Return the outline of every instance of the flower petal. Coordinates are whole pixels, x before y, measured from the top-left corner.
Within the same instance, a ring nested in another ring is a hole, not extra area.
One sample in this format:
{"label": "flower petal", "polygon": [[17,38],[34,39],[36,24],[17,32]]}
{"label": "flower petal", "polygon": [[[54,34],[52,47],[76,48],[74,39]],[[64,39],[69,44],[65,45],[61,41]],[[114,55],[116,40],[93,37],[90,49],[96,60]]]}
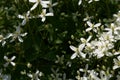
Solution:
{"label": "flower petal", "polygon": [[72,51],[76,51],[77,49],[77,48],[71,45],[70,48]]}
{"label": "flower petal", "polygon": [[89,36],[87,40],[88,43],[92,37],[93,36]]}
{"label": "flower petal", "polygon": [[91,26],[90,28],[87,28],[86,31],[87,32],[91,30],[92,30]]}
{"label": "flower petal", "polygon": [[22,19],[26,18],[22,15],[18,15],[18,18]]}
{"label": "flower petal", "polygon": [[91,27],[94,25],[89,21],[87,21],[88,26]]}
{"label": "flower petal", "polygon": [[38,5],[40,3],[35,3],[30,10],[31,11],[35,9]]}
{"label": "flower petal", "polygon": [[15,66],[16,64],[14,62],[10,62],[12,66]]}
{"label": "flower petal", "polygon": [[30,2],[34,3],[38,1],[36,0],[29,0],[29,2]]}
{"label": "flower petal", "polygon": [[12,33],[8,33],[10,34],[6,34],[8,35],[4,38],[7,39],[9,38],[14,35]]}
{"label": "flower petal", "polygon": [[23,37],[27,35],[27,32],[19,35],[21,35]]}
{"label": "flower petal", "polygon": [[82,58],[86,58],[86,54],[85,54],[81,52],[80,53],[80,54]]}
{"label": "flower petal", "polygon": [[6,57],[5,55],[4,58],[7,62],[8,58],[7,55]]}
{"label": "flower petal", "polygon": [[26,19],[24,19],[21,24],[22,24],[23,27],[26,23]]}
{"label": "flower petal", "polygon": [[23,40],[19,35],[18,38],[19,42],[23,42]]}
{"label": "flower petal", "polygon": [[13,56],[11,59],[12,62],[16,57],[17,56]]}
{"label": "flower petal", "polygon": [[77,54],[78,53],[74,53],[71,57],[71,59],[72,59],[76,58]]}
{"label": "flower petal", "polygon": [[118,68],[120,67],[118,65],[114,65],[116,66],[113,66],[113,70],[117,69]]}
{"label": "flower petal", "polygon": [[81,52],[85,46],[85,44],[80,44],[78,48],[79,52]]}
{"label": "flower petal", "polygon": [[98,27],[102,24],[100,23],[98,23],[94,25],[94,27]]}
{"label": "flower petal", "polygon": [[78,5],[81,5],[82,1],[83,0],[79,0]]}

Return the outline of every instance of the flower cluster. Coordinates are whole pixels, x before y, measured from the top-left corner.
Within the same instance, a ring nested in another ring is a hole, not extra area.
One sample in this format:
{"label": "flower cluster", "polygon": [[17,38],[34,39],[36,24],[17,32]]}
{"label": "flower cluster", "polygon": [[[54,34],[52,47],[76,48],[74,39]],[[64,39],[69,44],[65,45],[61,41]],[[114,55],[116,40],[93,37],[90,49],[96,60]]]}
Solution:
{"label": "flower cluster", "polygon": [[[111,11],[109,10],[114,6],[120,7],[118,4],[119,0],[61,0],[14,0],[10,1],[7,5],[1,5],[2,4],[6,4],[7,0],[1,0],[0,4],[0,30],[1,28],[0,37],[0,61],[1,59],[0,66],[0,80],[58,80],[112,80],[110,79],[119,80],[120,78],[120,70],[119,72],[120,66],[120,11],[116,13],[118,9]],[[110,9],[109,6],[113,6]],[[113,18],[110,17],[113,15]],[[77,44],[77,46],[73,46]],[[19,5],[24,4],[21,6]],[[49,17],[54,16],[56,17]]]}
{"label": "flower cluster", "polygon": [[[86,33],[87,32],[95,33],[96,34],[96,38],[94,39],[90,39],[92,38],[91,33],[88,39],[87,40],[83,38],[80,38],[81,43],[80,43],[78,47],[73,47],[75,46],[70,45],[71,50],[75,52],[74,53],[71,57],[71,59],[74,59],[78,57],[82,58],[86,60],[86,62],[91,60],[94,57],[96,57],[98,60],[103,59],[106,57],[111,58],[109,57],[113,57],[112,63],[114,64],[112,68],[112,70],[115,70],[119,68],[120,66],[120,51],[115,51],[115,43],[119,41],[120,39],[120,27],[119,23],[120,21],[119,17],[120,13],[118,11],[118,14],[113,15],[116,17],[116,21],[113,23],[108,24],[105,28],[100,31],[100,27],[104,25],[101,25],[101,23],[93,24],[89,21],[85,22],[87,23],[89,28],[86,29]],[[92,70],[88,70],[88,66],[87,69],[83,77],[80,77],[80,73],[76,78],[79,80],[86,80],[90,79],[95,80],[109,80],[112,76],[112,74],[107,74],[107,70],[106,72],[104,71],[100,71],[98,74],[96,71]],[[80,71],[85,71],[82,69],[80,69]],[[89,76],[87,75],[85,74],[89,74]],[[100,75],[100,77],[97,76]],[[116,56],[118,57],[115,57]]]}

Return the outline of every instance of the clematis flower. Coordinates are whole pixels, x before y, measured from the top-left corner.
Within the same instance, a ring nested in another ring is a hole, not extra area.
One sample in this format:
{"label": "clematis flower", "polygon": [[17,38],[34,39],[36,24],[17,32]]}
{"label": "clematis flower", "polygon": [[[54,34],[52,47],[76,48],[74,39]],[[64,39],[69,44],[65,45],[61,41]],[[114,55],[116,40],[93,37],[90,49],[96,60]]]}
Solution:
{"label": "clematis flower", "polygon": [[10,42],[16,41],[15,40],[17,37],[19,42],[23,42],[23,39],[20,37],[23,37],[27,35],[27,33],[25,33],[21,34],[21,29],[19,25],[16,29],[15,33],[9,33],[9,35],[7,36],[12,37],[12,40]]}
{"label": "clematis flower", "polygon": [[86,29],[86,32],[93,30],[95,32],[97,32],[96,28],[100,26],[101,24],[102,23],[93,24],[89,21],[87,21],[87,25],[90,27]]}
{"label": "clematis flower", "polygon": [[36,72],[37,73],[29,73],[27,74],[29,78],[30,76],[31,80],[41,80],[38,78],[42,76],[42,71],[41,73],[38,69]]}
{"label": "clematis flower", "polygon": [[85,47],[85,45],[89,43],[89,42],[92,37],[93,36],[89,36],[88,39],[82,38],[80,38],[80,39],[82,43],[81,45],[84,47]]}
{"label": "clematis flower", "polygon": [[114,64],[113,69],[114,70],[120,67],[120,56],[118,56],[117,59],[112,59],[114,60]]}
{"label": "clematis flower", "polygon": [[10,64],[13,66],[17,65],[12,61],[17,57],[15,56],[14,56],[10,59],[6,56],[4,56],[4,59],[7,61],[4,65],[4,67],[6,67]]}
{"label": "clematis flower", "polygon": [[78,46],[78,48],[75,47],[71,45],[70,48],[73,52],[74,50],[74,52],[71,57],[71,59],[73,59],[77,57],[78,55],[78,57],[81,56],[83,58],[85,58],[86,54],[85,55],[82,51],[84,47],[83,48],[83,44],[82,44]]}
{"label": "clematis flower", "polygon": [[47,9],[48,8],[49,8],[49,12],[53,13],[53,8],[51,8],[55,6],[59,3],[58,2],[52,3],[52,0],[50,0],[50,3],[46,5],[48,5]]}
{"label": "clematis flower", "polygon": [[109,28],[105,28],[106,31],[109,31],[106,33],[110,34],[114,34],[118,35],[120,30],[120,27],[117,26],[113,23],[112,22]]}
{"label": "clematis flower", "polygon": [[41,17],[43,19],[40,21],[44,22],[46,20],[46,16],[53,16],[53,13],[46,13],[46,9],[43,9],[42,12],[38,17]]}
{"label": "clematis flower", "polygon": [[42,5],[42,8],[46,8],[48,6],[46,5],[50,3],[50,1],[37,0],[29,0],[29,2],[34,3],[34,4],[30,10],[31,11],[33,11],[39,4]]}
{"label": "clematis flower", "polygon": [[21,24],[23,27],[30,18],[31,20],[31,17],[29,17],[30,13],[30,12],[29,10],[26,15],[18,15],[18,18],[23,19],[23,20]]}

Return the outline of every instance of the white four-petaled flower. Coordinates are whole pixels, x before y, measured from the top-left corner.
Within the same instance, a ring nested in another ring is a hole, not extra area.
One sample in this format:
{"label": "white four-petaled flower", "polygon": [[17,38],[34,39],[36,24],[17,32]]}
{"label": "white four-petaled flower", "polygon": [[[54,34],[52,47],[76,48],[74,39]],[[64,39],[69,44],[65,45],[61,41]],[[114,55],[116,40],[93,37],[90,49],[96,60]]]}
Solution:
{"label": "white four-petaled flower", "polygon": [[4,67],[6,67],[10,64],[13,66],[17,65],[15,63],[15,62],[12,61],[17,57],[15,56],[14,56],[10,59],[6,56],[4,56],[4,59],[7,61],[4,65]]}
{"label": "white four-petaled flower", "polygon": [[37,73],[29,73],[27,74],[29,78],[30,76],[31,80],[40,80],[39,76],[40,78],[42,75],[42,71],[41,73],[38,69],[36,72]]}
{"label": "white four-petaled flower", "polygon": [[53,13],[49,12],[51,13],[46,13],[46,9],[43,9],[41,14],[38,16],[42,18],[41,22],[42,21],[43,23],[46,19],[46,16],[53,16]]}
{"label": "white four-petaled flower", "polygon": [[7,36],[12,37],[12,40],[10,42],[16,41],[15,40],[17,37],[19,42],[23,42],[23,39],[20,37],[23,37],[27,35],[27,33],[23,33],[22,35],[21,30],[20,26],[19,25],[16,29],[15,33],[9,33],[9,35]]}
{"label": "white four-petaled flower", "polygon": [[34,3],[34,4],[30,10],[31,11],[33,11],[36,7],[37,9],[37,7],[39,4],[43,6],[41,7],[44,8],[48,7],[47,3],[48,4],[51,2],[49,1],[37,0],[29,0],[29,2]]}
{"label": "white four-petaled flower", "polygon": [[90,27],[86,29],[86,32],[93,30],[95,32],[97,32],[97,29],[95,29],[101,25],[101,23],[94,24],[89,21],[87,21],[87,25]]}

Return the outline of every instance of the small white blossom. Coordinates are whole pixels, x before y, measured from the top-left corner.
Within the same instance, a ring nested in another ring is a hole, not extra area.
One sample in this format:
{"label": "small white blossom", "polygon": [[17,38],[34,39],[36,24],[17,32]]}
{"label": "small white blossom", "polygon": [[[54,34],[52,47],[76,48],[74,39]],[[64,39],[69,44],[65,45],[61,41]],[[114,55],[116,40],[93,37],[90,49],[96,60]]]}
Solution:
{"label": "small white blossom", "polygon": [[101,72],[100,70],[99,76],[98,78],[98,73],[96,73],[93,69],[91,72],[90,70],[90,75],[92,79],[93,80],[108,80],[113,76],[111,74],[106,72],[102,70]]}
{"label": "small white blossom", "polygon": [[49,5],[46,5],[50,3],[50,1],[37,0],[29,0],[29,2],[34,3],[34,4],[30,10],[31,11],[33,11],[36,7],[37,9],[37,7],[39,4],[42,5],[42,8],[45,8]]}
{"label": "small white blossom", "polygon": [[117,31],[120,31],[120,27],[117,26],[113,23],[112,22],[109,28],[105,28],[106,31],[109,31],[106,33],[111,34],[112,34],[115,35],[113,34],[119,35],[119,32]]}
{"label": "small white blossom", "polygon": [[18,39],[19,42],[23,42],[23,39],[20,37],[23,37],[27,35],[27,33],[23,33],[22,35],[21,30],[20,26],[19,25],[16,29],[15,33],[10,33],[9,36],[13,38],[12,39],[10,42],[16,41],[15,40],[17,37]]}
{"label": "small white blossom", "polygon": [[96,48],[93,52],[95,56],[96,54],[97,58],[100,58],[104,56],[105,55],[109,55],[110,57],[110,52],[109,54],[108,50],[113,48],[114,46],[114,45],[108,42],[102,41],[95,41],[97,42],[93,41],[92,45],[93,43]]}
{"label": "small white blossom", "polygon": [[87,25],[90,27],[86,29],[86,32],[93,30],[95,32],[97,32],[97,29],[95,29],[101,25],[101,23],[93,24],[89,21],[87,21]]}
{"label": "small white blossom", "polygon": [[86,55],[82,52],[83,48],[84,48],[83,44],[81,45],[79,45],[78,48],[71,45],[70,48],[73,52],[74,50],[74,54],[72,54],[71,59],[73,59],[77,57],[78,56],[79,57],[80,56],[84,58],[85,58]]}
{"label": "small white blossom", "polygon": [[12,61],[17,57],[15,56],[14,56],[10,59],[6,56],[4,56],[4,59],[7,61],[4,65],[4,67],[6,67],[10,64],[13,66],[17,65],[15,63],[15,62]]}
{"label": "small white blossom", "polygon": [[113,38],[115,37],[111,34],[106,33],[102,33],[99,38],[99,40],[104,41],[113,42],[117,41]]}
{"label": "small white blossom", "polygon": [[117,59],[112,59],[114,60],[114,64],[113,68],[114,70],[120,67],[120,56],[118,56]]}
{"label": "small white blossom", "polygon": [[118,11],[118,13],[113,15],[116,19],[116,21],[115,21],[119,27],[120,25],[120,11]]}
{"label": "small white blossom", "polygon": [[111,74],[104,71],[100,71],[100,79],[98,80],[108,80],[113,76]]}
{"label": "small white blossom", "polygon": [[18,15],[18,18],[23,19],[23,20],[21,24],[23,27],[30,18],[31,20],[31,17],[29,17],[30,13],[30,12],[29,10],[25,16],[21,15]]}
{"label": "small white blossom", "polygon": [[46,16],[53,16],[53,13],[46,13],[46,9],[43,9],[41,14],[38,16],[42,18],[41,22],[42,21],[43,23],[46,19]]}
{"label": "small white blossom", "polygon": [[53,13],[53,8],[51,8],[55,6],[59,3],[58,2],[52,3],[52,0],[50,0],[50,3],[46,5],[48,5],[49,6],[45,8],[49,8],[49,12]]}
{"label": "small white blossom", "polygon": [[41,72],[38,70],[37,69],[36,73],[29,73],[27,74],[29,78],[30,76],[31,80],[40,80],[41,75],[42,77],[42,72]]}

